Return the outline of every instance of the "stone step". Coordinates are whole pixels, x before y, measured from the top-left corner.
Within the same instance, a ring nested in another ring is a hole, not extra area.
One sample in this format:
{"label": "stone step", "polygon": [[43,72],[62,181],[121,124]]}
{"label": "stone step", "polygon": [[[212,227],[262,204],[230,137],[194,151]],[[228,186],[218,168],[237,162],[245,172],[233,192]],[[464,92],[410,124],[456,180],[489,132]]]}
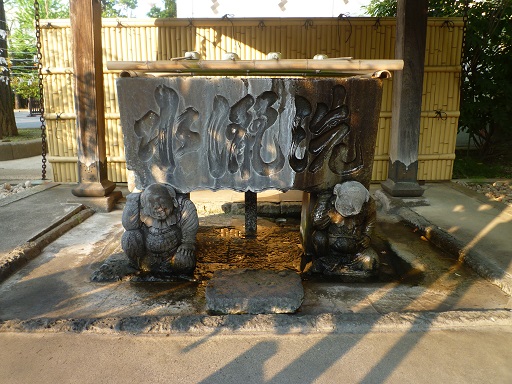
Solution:
{"label": "stone step", "polygon": [[287,270],[275,271],[265,270],[235,269],[216,271],[206,287],[206,294],[207,312],[214,314],[260,314],[283,313],[295,313],[301,305],[304,297],[304,291],[300,277],[296,272]]}

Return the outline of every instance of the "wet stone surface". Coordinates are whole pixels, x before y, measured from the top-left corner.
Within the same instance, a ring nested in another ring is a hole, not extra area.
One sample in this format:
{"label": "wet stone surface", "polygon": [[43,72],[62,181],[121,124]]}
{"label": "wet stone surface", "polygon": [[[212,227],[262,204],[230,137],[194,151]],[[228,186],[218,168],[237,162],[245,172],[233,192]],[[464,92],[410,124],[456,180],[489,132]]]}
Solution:
{"label": "wet stone surface", "polygon": [[177,275],[177,276],[150,274],[143,274],[130,267],[128,259],[122,252],[116,252],[109,256],[102,265],[91,274],[91,281],[98,282],[129,281],[154,281],[158,282],[191,280],[196,281],[208,281],[216,270],[234,269],[243,268],[247,269],[284,270],[299,271],[302,249],[299,236],[299,220],[287,220],[284,224],[277,225],[269,220],[259,218],[257,238],[246,239],[242,225],[234,225],[221,227],[213,225],[200,225],[197,237],[197,266],[193,276]]}
{"label": "wet stone surface", "polygon": [[[237,269],[279,271],[287,270],[300,273],[301,256],[303,252],[300,239],[299,226],[300,222],[296,219],[279,219],[273,220],[258,218],[258,230],[256,238],[246,238],[243,226],[243,217],[239,217],[230,226],[200,225],[197,236],[197,265],[193,276],[182,275],[144,274],[129,265],[128,257],[122,252],[117,252],[110,255],[101,266],[92,273],[90,281],[97,282],[131,281],[136,282],[161,282],[188,281],[205,282],[212,278],[215,271]],[[377,276],[363,280],[369,282],[387,282],[399,279],[399,275],[408,269],[408,265],[395,256],[382,235],[378,227],[372,241],[372,246],[380,255],[381,263]],[[338,282],[353,282],[352,278],[339,276],[331,278],[306,274],[305,279],[337,281]]]}
{"label": "wet stone surface", "polygon": [[268,220],[259,218],[257,238],[246,238],[242,226],[216,227],[200,227],[198,234],[198,259],[195,274],[198,279],[209,279],[216,270],[223,269],[235,269],[242,268],[249,269],[286,270],[299,271],[302,248],[300,240],[298,227],[299,223],[295,220],[288,220],[286,224],[277,225]]}

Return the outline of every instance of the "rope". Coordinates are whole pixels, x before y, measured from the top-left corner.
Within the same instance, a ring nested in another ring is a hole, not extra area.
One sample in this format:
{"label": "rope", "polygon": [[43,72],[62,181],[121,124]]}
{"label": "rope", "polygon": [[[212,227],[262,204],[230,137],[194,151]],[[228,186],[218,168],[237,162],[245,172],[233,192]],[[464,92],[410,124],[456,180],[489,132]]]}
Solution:
{"label": "rope", "polygon": [[348,37],[346,38],[345,43],[347,43],[350,39],[352,32],[352,27],[349,15],[347,15],[342,13],[338,15],[337,20],[337,27],[338,41],[341,46],[340,39],[341,41],[341,28],[340,23],[343,19],[347,20],[348,23],[350,28],[349,31]]}

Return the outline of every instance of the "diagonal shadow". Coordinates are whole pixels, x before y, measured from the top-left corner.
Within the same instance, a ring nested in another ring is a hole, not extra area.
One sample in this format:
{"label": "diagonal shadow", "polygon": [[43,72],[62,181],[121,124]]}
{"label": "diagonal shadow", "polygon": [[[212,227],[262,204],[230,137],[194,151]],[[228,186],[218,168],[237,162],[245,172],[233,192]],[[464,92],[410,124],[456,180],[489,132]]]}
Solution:
{"label": "diagonal shadow", "polygon": [[262,341],[236,358],[232,361],[209,376],[200,382],[205,384],[210,383],[241,383],[245,382],[250,383],[265,383],[264,374],[264,363],[278,353],[277,343],[273,341]]}

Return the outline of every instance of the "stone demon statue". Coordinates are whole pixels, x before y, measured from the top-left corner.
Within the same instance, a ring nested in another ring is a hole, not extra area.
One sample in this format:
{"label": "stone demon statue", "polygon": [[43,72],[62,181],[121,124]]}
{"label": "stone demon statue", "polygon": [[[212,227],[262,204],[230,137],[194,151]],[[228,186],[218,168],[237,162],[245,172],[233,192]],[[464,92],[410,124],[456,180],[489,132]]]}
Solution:
{"label": "stone demon statue", "polygon": [[312,242],[315,254],[313,260],[312,271],[332,275],[351,275],[370,276],[376,273],[378,266],[378,255],[370,246],[370,239],[376,218],[376,212],[375,203],[368,191],[362,184],[356,181],[348,181],[334,186],[332,194],[328,192],[319,195],[312,214],[312,223],[313,227]]}
{"label": "stone demon statue", "polygon": [[193,272],[196,264],[196,236],[198,228],[198,218],[195,206],[189,199],[183,196],[178,196],[173,188],[166,184],[151,184],[140,193],[132,193],[127,196],[127,202],[123,212],[122,221],[125,231],[122,237],[121,244],[132,265],[139,270],[145,272],[168,274],[189,274]]}

